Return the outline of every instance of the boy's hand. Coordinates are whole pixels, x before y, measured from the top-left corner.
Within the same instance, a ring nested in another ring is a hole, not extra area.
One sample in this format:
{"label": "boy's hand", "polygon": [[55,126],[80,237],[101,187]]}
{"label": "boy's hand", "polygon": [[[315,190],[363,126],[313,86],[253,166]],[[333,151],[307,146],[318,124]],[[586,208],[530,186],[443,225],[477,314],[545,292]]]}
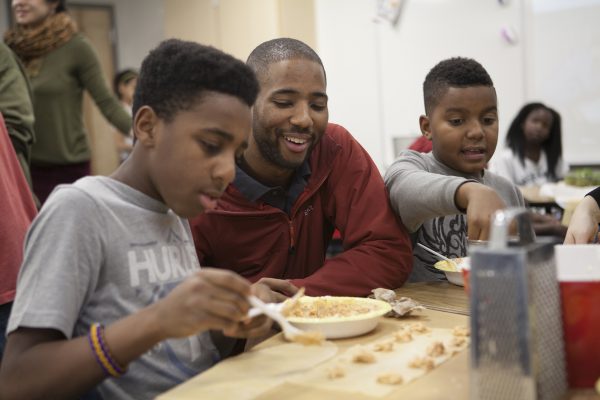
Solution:
{"label": "boy's hand", "polygon": [[[247,312],[250,307],[246,297],[251,294],[251,286],[249,282],[240,276],[230,271],[207,268],[203,269],[189,277],[176,287],[168,296],[151,306],[156,312],[156,319],[159,326],[159,333],[164,339],[171,338],[185,337],[209,329],[228,331],[238,330],[238,324],[245,320]],[[247,330],[252,331],[257,327],[254,323]]]}
{"label": "boy's hand", "polygon": [[[225,330],[223,332],[226,336],[241,338],[250,338],[263,336],[270,332],[273,321],[264,315],[261,315],[238,323],[234,328]],[[254,284],[252,287],[251,293],[266,303],[268,302],[272,302],[272,292],[266,285],[258,284]]]}
{"label": "boy's hand", "polygon": [[253,285],[253,287],[261,291],[266,298],[260,298],[266,302],[281,302],[294,295],[299,289],[288,281],[286,280],[271,278],[262,278]]}
{"label": "boy's hand", "polygon": [[470,240],[488,240],[490,232],[491,220],[492,215],[498,210],[506,208],[506,204],[494,190],[487,186],[476,182],[466,182],[459,187],[456,193],[455,200],[459,209],[465,209],[466,211],[468,230],[467,235]]}

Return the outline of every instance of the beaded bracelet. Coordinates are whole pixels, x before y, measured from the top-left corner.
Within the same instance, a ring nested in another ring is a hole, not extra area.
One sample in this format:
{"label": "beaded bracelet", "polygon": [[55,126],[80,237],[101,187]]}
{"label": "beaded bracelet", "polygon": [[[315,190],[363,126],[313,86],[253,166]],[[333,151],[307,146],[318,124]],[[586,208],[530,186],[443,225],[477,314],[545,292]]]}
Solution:
{"label": "beaded bracelet", "polygon": [[122,375],[126,372],[126,368],[121,367],[114,359],[111,355],[104,339],[104,328],[100,323],[95,323],[91,325],[88,337],[90,345],[94,353],[96,360],[99,364],[107,376],[109,375],[114,377],[118,377]]}

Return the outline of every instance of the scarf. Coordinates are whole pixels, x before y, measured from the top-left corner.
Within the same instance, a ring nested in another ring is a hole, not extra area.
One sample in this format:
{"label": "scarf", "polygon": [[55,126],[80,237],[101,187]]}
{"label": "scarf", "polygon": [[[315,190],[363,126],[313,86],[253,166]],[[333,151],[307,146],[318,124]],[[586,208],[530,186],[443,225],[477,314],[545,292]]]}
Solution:
{"label": "scarf", "polygon": [[47,17],[41,25],[29,28],[18,26],[7,31],[4,36],[5,43],[16,53],[23,63],[29,77],[35,77],[39,72],[42,62],[42,57],[69,41],[77,31],[76,23],[72,19],[67,13],[62,12]]}

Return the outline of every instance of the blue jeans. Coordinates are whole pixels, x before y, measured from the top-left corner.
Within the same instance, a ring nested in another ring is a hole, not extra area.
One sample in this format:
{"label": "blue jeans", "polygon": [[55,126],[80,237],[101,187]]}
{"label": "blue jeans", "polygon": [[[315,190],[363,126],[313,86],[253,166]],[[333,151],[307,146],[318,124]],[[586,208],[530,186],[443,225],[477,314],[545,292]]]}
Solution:
{"label": "blue jeans", "polygon": [[6,341],[6,330],[12,306],[12,302],[0,305],[0,361],[1,361]]}

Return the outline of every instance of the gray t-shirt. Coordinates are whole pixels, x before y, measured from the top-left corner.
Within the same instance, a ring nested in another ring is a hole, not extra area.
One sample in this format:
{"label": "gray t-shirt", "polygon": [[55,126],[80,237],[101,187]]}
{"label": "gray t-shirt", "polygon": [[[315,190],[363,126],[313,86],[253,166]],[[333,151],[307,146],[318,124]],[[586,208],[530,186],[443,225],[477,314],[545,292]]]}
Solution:
{"label": "gray t-shirt", "polygon": [[[11,332],[20,327],[59,329],[67,338],[87,335],[91,323],[98,322],[108,325],[153,303],[164,297],[187,276],[200,269],[187,220],[179,217],[162,203],[122,183],[107,177],[86,177],[71,185],[61,185],[54,191],[33,223],[27,236],[24,259],[18,280],[17,293],[7,331]],[[186,339],[168,340],[160,343],[130,365],[127,373],[119,378],[107,378],[97,387],[104,399],[150,399],[210,367],[220,358],[207,332]]]}
{"label": "gray t-shirt", "polygon": [[[521,193],[517,187],[506,179],[486,170],[482,174],[474,175],[465,174],[450,168],[436,159],[432,153],[425,154],[410,150],[402,152],[385,174],[385,182],[390,194],[391,205],[411,234],[413,243],[421,243],[450,258],[467,256],[467,227],[465,215],[456,207],[455,194],[459,186],[468,181],[479,182],[494,189],[508,206],[524,206],[525,202]],[[432,266],[439,260],[419,247],[414,247],[413,252],[413,270],[409,278],[410,282],[446,280],[445,275]]]}

